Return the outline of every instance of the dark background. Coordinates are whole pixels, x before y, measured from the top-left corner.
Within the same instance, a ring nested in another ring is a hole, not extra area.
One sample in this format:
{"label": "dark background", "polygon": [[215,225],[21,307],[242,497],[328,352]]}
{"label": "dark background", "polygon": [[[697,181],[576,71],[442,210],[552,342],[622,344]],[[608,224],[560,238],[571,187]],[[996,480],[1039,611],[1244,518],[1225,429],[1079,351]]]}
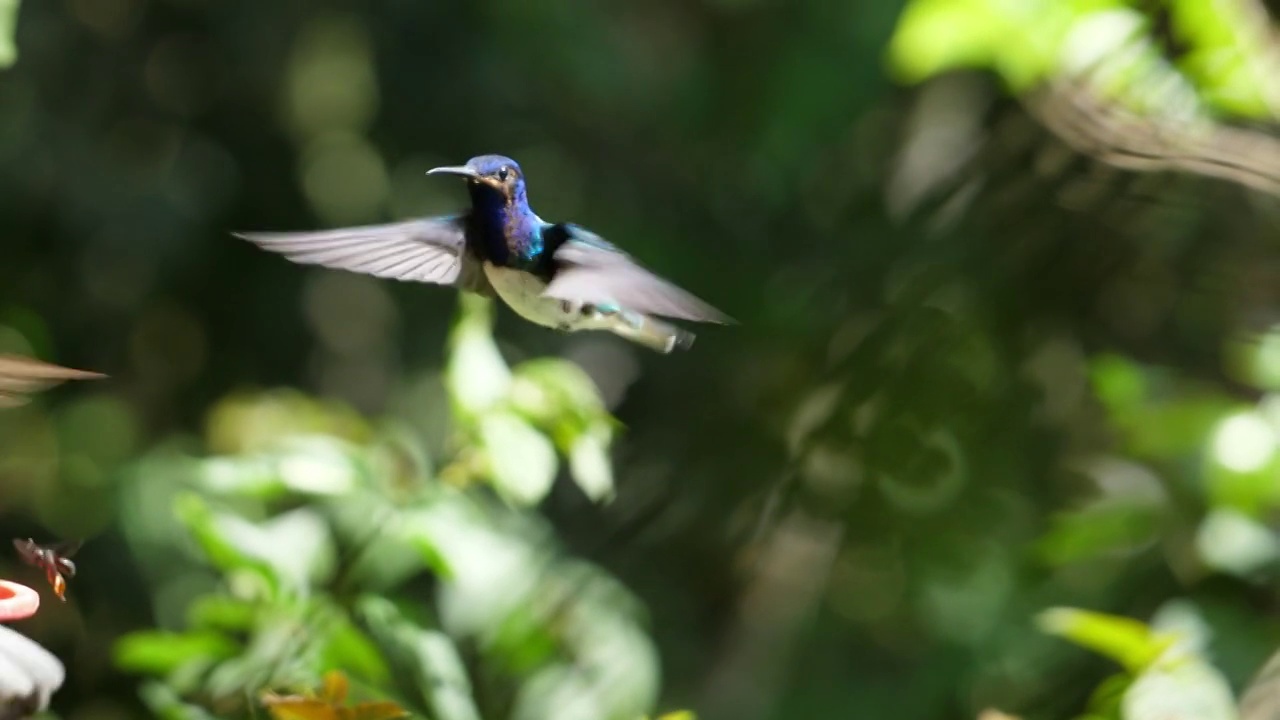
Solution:
{"label": "dark background", "polygon": [[[618,498],[591,505],[565,477],[541,507],[568,555],[598,563],[641,599],[661,662],[661,708],[688,707],[709,718],[970,718],[988,706],[1042,718],[1073,716],[1115,666],[1038,631],[1034,614],[1060,604],[1147,619],[1170,598],[1191,599],[1213,629],[1210,658],[1238,694],[1278,641],[1271,556],[1235,572],[1213,558],[1248,556],[1238,543],[1214,556],[1203,522],[1223,510],[1269,537],[1276,468],[1260,462],[1222,482],[1218,438],[1232,412],[1266,420],[1280,365],[1267,333],[1277,319],[1276,207],[1263,185],[1177,157],[1158,167],[1125,164],[1126,142],[1169,136],[1167,106],[1150,101],[1110,148],[1065,140],[1041,86],[1066,76],[1056,65],[1027,85],[1013,82],[1008,56],[954,72],[923,59],[918,79],[889,48],[905,3],[737,0],[578,3],[139,0],[26,0],[17,17],[18,60],[0,79],[0,347],[110,374],[109,382],[62,387],[0,424],[0,511],[12,536],[89,537],[71,602],[21,626],[67,660],[70,680],[54,701],[62,718],[140,717],[135,676],[112,668],[111,642],[127,630],[178,622],[155,593],[155,564],[122,537],[129,496],[119,490],[137,458],[161,443],[197,443],[211,405],[231,392],[286,387],[345,403],[369,418],[408,413],[407,379],[439,371],[457,298],[447,290],[299,267],[230,237],[230,230],[290,230],[370,223],[454,209],[466,201],[461,184],[423,175],[428,168],[495,151],[521,162],[539,215],[582,223],[740,320],[740,326],[703,328],[692,351],[663,358],[610,337],[554,334],[499,308],[495,338],[509,360],[560,354],[588,367],[625,430],[614,445]],[[1252,105],[1219,101],[1213,73],[1177,64],[1200,39],[1161,9],[1142,8],[1149,36],[1200,100],[1213,133],[1234,121],[1264,167],[1271,151],[1270,117]],[[1030,2],[1021,20],[987,39],[1013,53],[1051,21]],[[1204,139],[1207,157],[1237,170],[1229,152]]]}

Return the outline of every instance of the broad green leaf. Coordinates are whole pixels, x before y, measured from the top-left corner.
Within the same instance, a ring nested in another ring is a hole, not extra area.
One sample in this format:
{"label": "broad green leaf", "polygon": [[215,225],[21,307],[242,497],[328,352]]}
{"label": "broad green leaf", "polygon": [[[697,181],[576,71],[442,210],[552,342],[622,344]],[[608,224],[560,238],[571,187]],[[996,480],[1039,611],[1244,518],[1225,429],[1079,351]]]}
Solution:
{"label": "broad green leaf", "polygon": [[187,622],[194,627],[233,631],[242,631],[251,628],[257,616],[258,609],[255,604],[234,598],[220,595],[205,595],[195,599],[187,609]]}
{"label": "broad green leaf", "polygon": [[270,563],[245,553],[225,536],[220,525],[220,516],[210,508],[202,497],[193,493],[187,493],[176,497],[173,511],[191,533],[210,563],[215,567],[227,573],[243,570],[253,570],[270,582],[278,582],[277,577]]}
{"label": "broad green leaf", "polygon": [[506,497],[520,504],[533,505],[541,501],[551,489],[557,470],[557,457],[551,441],[519,416],[505,411],[486,414],[481,420],[479,431],[481,442],[486,451],[494,485]]}
{"label": "broad green leaf", "polygon": [[1136,550],[1157,541],[1159,537],[1161,513],[1162,509],[1153,503],[1145,503],[1117,500],[1107,500],[1086,507],[1074,512],[1060,513],[1054,516],[1050,530],[1036,542],[1036,553],[1046,562],[1053,565],[1061,565],[1093,559],[1102,554]]}
{"label": "broad green leaf", "polygon": [[454,402],[463,414],[469,416],[477,415],[490,408],[506,396],[511,382],[511,372],[493,340],[492,331],[492,301],[464,292],[459,297],[459,315],[450,338],[450,355],[446,373],[446,385]]}
{"label": "broad green leaf", "polygon": [[239,644],[218,632],[202,631],[179,633],[160,631],[138,631],[127,635],[117,642],[114,649],[114,659],[117,667],[127,671],[155,674],[165,674],[186,663],[197,660],[220,660],[234,656],[239,649]]}
{"label": "broad green leaf", "polygon": [[271,498],[284,494],[286,487],[272,461],[266,457],[212,457],[201,462],[199,478],[202,485],[210,492],[216,494],[258,498]]}
{"label": "broad green leaf", "polygon": [[481,716],[473,700],[471,684],[461,657],[451,639],[438,631],[423,629],[402,615],[394,605],[383,598],[368,596],[360,600],[359,609],[379,643],[388,653],[393,663],[412,675],[412,685],[420,692],[423,702],[439,720],[480,720]]}
{"label": "broad green leaf", "polygon": [[285,485],[295,492],[321,496],[339,496],[350,492],[356,487],[360,476],[356,447],[337,438],[324,435],[295,436],[284,443],[276,457],[276,471]]}
{"label": "broad green leaf", "polygon": [[220,720],[215,716],[198,706],[186,703],[182,699],[174,690],[163,683],[154,681],[144,683],[139,690],[139,697],[144,705],[151,711],[152,715],[160,720]]}
{"label": "broad green leaf", "polygon": [[329,629],[327,642],[323,644],[322,654],[323,664],[349,671],[355,676],[373,683],[384,683],[389,676],[390,671],[377,646],[360,628],[355,625],[345,613],[340,613],[335,626]]}
{"label": "broad green leaf", "polygon": [[550,424],[558,419],[566,416],[582,422],[605,413],[603,401],[593,380],[581,367],[574,363],[559,359],[543,358],[524,362],[515,368],[511,392],[512,403],[516,410],[538,423]]}
{"label": "broad green leaf", "polygon": [[1071,608],[1054,608],[1042,612],[1037,619],[1039,625],[1044,632],[1061,637],[1112,659],[1131,672],[1140,672],[1156,660],[1172,644],[1173,638],[1154,634],[1146,624],[1129,618]]}
{"label": "broad green leaf", "polygon": [[576,482],[586,495],[594,501],[612,500],[615,494],[612,465],[609,453],[610,431],[607,425],[599,425],[581,434],[574,442],[569,454],[569,463],[571,472]]}
{"label": "broad green leaf", "polygon": [[191,529],[212,562],[221,569],[228,572],[248,567],[263,571],[271,578],[285,583],[295,590],[307,587],[311,579],[321,582],[333,572],[336,554],[327,526],[314,509],[300,508],[280,515],[259,526],[233,514],[216,512],[207,507],[199,496],[190,494],[180,498],[177,511]]}

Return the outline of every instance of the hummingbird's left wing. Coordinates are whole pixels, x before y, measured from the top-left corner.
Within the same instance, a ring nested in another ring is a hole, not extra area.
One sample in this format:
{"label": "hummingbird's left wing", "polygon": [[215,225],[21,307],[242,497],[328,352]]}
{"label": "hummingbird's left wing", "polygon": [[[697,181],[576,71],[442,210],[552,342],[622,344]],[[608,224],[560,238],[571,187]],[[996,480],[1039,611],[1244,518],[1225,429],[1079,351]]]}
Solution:
{"label": "hummingbird's left wing", "polygon": [[707,303],[647,270],[624,252],[597,235],[579,226],[562,223],[550,226],[543,232],[549,246],[555,248],[552,256],[555,272],[543,295],[562,300],[603,305],[615,304],[633,312],[694,321],[727,324],[735,321]]}
{"label": "hummingbird's left wing", "polygon": [[25,403],[28,395],[47,389],[68,380],[104,378],[102,374],[57,366],[27,357],[12,355],[0,355],[0,407],[15,407]]}

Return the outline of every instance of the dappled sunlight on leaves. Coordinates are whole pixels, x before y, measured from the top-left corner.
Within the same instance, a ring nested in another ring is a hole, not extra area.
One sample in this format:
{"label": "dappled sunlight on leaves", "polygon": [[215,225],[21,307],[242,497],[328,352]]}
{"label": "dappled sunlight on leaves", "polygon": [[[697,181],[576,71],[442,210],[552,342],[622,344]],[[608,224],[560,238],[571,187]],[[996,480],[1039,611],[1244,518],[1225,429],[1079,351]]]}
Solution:
{"label": "dappled sunlight on leaves", "polygon": [[[179,524],[142,522],[133,540],[149,537],[193,548],[220,578],[189,607],[183,631],[137,632],[118,644],[117,663],[133,672],[164,677],[171,691],[143,693],[154,712],[176,707],[242,711],[244,692],[303,685],[337,668],[373,684],[382,698],[348,708],[332,697],[270,696],[264,701],[274,718],[381,718],[400,702],[444,719],[473,720],[483,716],[472,682],[471,652],[511,687],[517,717],[543,717],[550,708],[589,707],[588,717],[634,718],[652,706],[658,691],[657,659],[637,608],[625,590],[593,566],[565,560],[543,520],[518,510],[543,499],[559,473],[559,449],[587,496],[597,500],[612,493],[612,464],[607,452],[614,424],[586,375],[567,362],[540,358],[509,371],[490,336],[488,304],[464,303],[452,338],[447,387],[458,414],[454,458],[433,478],[422,442],[403,427],[366,421],[347,410],[293,393],[244,394],[214,407],[207,444],[220,452],[204,457],[162,451],[135,466],[134,482],[141,487],[163,474]],[[463,486],[446,480],[466,467]],[[164,512],[160,505],[134,513]]]}

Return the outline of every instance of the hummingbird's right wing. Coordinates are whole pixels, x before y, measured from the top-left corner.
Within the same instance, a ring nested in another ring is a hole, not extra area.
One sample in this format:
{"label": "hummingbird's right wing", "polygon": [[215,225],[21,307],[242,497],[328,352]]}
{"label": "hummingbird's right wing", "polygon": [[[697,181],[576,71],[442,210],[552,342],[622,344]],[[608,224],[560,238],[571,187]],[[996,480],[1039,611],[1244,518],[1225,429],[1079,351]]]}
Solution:
{"label": "hummingbird's right wing", "polygon": [[361,273],[390,279],[455,286],[483,294],[488,292],[488,280],[465,248],[465,219],[461,216],[444,216],[384,224],[317,231],[254,233],[232,233],[237,237],[247,240],[266,250],[277,253],[296,263],[315,265]]}
{"label": "hummingbird's right wing", "polygon": [[14,407],[24,404],[27,400],[27,395],[44,390],[67,380],[103,378],[102,374],[57,366],[28,357],[13,355],[0,355],[0,407]]}
{"label": "hummingbird's right wing", "polygon": [[555,248],[552,256],[556,270],[543,295],[563,300],[601,305],[616,304],[631,311],[671,318],[723,324],[735,323],[733,319],[704,301],[644,268],[630,256],[598,235],[577,225],[563,223],[548,226],[544,233],[549,247]]}

